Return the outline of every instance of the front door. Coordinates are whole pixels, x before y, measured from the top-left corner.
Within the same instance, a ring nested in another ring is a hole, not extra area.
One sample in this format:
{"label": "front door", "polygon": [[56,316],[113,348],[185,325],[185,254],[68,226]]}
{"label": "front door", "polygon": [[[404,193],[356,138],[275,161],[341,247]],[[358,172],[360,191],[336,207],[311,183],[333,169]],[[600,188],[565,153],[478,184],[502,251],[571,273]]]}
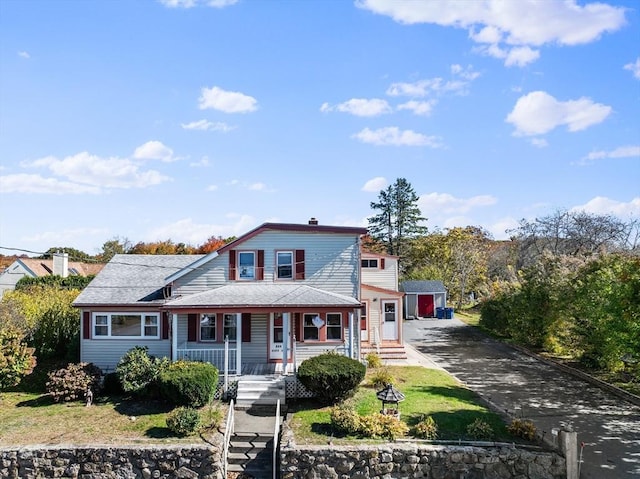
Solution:
{"label": "front door", "polygon": [[[269,360],[283,360],[283,342],[284,338],[283,317],[283,313],[272,313],[270,316],[270,343]],[[288,348],[287,352],[289,361],[291,358],[291,342],[289,334],[288,343]]]}
{"label": "front door", "polygon": [[397,319],[398,313],[398,306],[397,301],[382,301],[383,324],[382,331],[383,340],[398,340],[398,323]]}
{"label": "front door", "polygon": [[434,317],[434,299],[433,295],[428,295],[422,294],[418,296],[418,316],[423,318],[428,317]]}

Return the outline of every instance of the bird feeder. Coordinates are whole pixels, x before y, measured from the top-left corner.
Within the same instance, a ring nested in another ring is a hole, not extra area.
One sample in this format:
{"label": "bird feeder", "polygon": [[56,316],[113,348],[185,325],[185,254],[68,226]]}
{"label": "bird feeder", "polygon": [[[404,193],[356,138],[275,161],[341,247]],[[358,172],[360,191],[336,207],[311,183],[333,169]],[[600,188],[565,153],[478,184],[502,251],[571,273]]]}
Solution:
{"label": "bird feeder", "polygon": [[405,395],[397,389],[391,384],[387,384],[381,391],[377,392],[377,397],[382,403],[381,414],[387,415],[391,415],[399,419],[400,418],[399,403],[405,399]]}

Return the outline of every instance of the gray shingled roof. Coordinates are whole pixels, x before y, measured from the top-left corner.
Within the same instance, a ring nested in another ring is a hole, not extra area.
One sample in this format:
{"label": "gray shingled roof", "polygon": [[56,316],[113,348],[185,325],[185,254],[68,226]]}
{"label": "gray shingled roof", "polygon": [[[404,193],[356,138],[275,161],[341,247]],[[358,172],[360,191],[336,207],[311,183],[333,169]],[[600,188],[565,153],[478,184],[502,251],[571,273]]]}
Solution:
{"label": "gray shingled roof", "polygon": [[206,306],[229,307],[262,307],[266,306],[307,307],[311,306],[326,307],[356,307],[360,305],[358,299],[326,291],[303,284],[285,283],[241,283],[227,285],[173,300],[167,303],[167,307],[201,307]]}
{"label": "gray shingled roof", "polygon": [[162,290],[165,284],[165,278],[199,260],[204,255],[116,255],[112,259],[81,293],[76,299],[73,304],[77,306],[98,304],[105,305],[125,305],[157,303],[162,303],[164,299]]}
{"label": "gray shingled roof", "polygon": [[402,282],[399,287],[400,291],[407,293],[445,293],[446,289],[442,281],[438,280],[411,280]]}

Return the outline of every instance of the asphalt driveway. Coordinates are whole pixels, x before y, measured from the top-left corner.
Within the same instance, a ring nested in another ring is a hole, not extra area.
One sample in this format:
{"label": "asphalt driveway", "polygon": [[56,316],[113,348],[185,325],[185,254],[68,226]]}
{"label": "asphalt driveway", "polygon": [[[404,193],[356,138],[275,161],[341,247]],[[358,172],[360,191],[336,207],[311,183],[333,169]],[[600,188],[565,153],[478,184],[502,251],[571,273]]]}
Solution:
{"label": "asphalt driveway", "polygon": [[544,431],[546,438],[552,437],[552,430],[568,423],[578,434],[578,444],[583,443],[581,473],[582,479],[640,478],[640,408],[602,389],[546,363],[492,340],[474,328],[455,320],[407,320],[404,325],[404,339],[424,355],[501,409],[513,415],[533,420],[539,431]]}

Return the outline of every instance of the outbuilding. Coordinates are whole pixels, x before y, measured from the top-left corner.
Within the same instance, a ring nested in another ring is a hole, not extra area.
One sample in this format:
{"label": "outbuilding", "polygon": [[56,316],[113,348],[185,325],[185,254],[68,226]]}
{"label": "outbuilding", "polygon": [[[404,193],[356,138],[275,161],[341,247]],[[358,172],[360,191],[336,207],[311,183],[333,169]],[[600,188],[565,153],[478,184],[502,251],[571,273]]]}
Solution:
{"label": "outbuilding", "polygon": [[446,288],[441,280],[410,280],[400,283],[400,291],[404,293],[404,318],[409,319],[432,318],[436,317],[436,308],[446,308],[447,294]]}

